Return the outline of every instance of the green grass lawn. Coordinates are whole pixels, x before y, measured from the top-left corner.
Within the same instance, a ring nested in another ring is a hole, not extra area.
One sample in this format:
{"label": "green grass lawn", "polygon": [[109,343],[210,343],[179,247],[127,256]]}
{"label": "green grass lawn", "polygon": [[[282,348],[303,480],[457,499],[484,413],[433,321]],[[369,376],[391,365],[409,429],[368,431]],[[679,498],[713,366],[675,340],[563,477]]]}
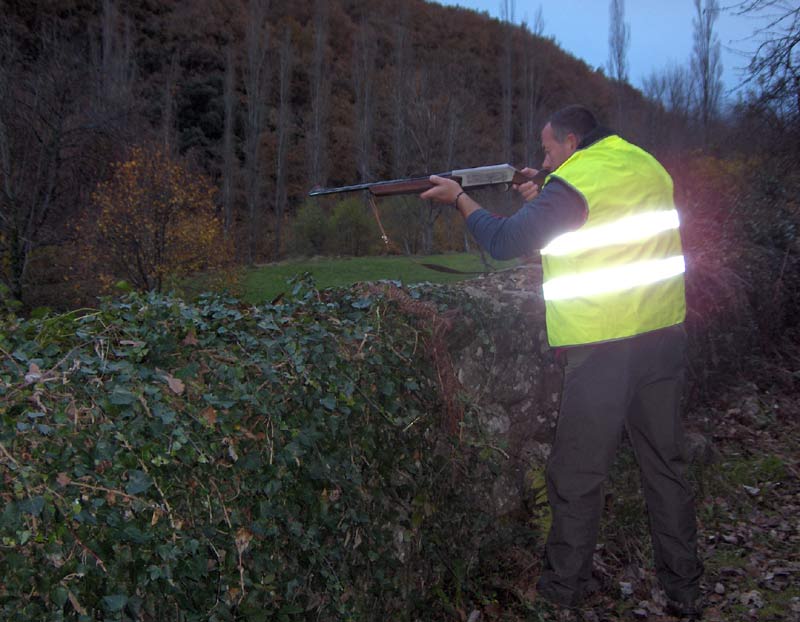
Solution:
{"label": "green grass lawn", "polygon": [[[287,279],[309,271],[320,289],[337,286],[347,286],[357,282],[387,279],[399,280],[405,284],[424,282],[450,282],[470,278],[470,275],[452,274],[430,270],[419,263],[432,263],[464,271],[483,271],[484,267],[478,254],[461,253],[409,258],[405,256],[377,256],[353,258],[318,258],[307,260],[289,261],[271,264],[248,270],[244,278],[242,299],[254,303],[271,300],[280,293],[288,290]],[[491,260],[490,263],[494,270],[515,265],[516,261],[500,262]]]}

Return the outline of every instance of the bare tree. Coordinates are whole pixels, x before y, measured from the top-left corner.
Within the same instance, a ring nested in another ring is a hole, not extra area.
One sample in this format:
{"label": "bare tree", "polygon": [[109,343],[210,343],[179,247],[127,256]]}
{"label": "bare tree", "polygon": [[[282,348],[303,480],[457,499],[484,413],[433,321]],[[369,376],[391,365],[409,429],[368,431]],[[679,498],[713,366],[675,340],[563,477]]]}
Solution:
{"label": "bare tree", "polygon": [[279,88],[279,104],[277,130],[276,180],[274,208],[275,216],[275,242],[273,256],[276,260],[280,256],[282,239],[282,228],[287,199],[287,157],[288,141],[292,131],[291,116],[291,103],[290,99],[293,64],[293,54],[291,32],[288,27],[285,32],[280,51]]}
{"label": "bare tree", "polygon": [[[522,107],[524,163],[532,166],[534,154],[537,150],[545,94],[544,83],[544,68],[547,64],[547,59],[542,55],[545,49],[537,39],[542,38],[544,31],[544,20],[541,4],[534,19],[532,30],[528,31],[526,38],[527,43],[524,48],[523,63],[524,86]],[[523,23],[523,29],[528,27]]]}
{"label": "bare tree", "polygon": [[720,44],[719,39],[714,30],[714,26],[719,16],[720,10],[718,0],[707,0],[702,4],[703,0],[694,0],[696,15],[693,21],[694,30],[693,35],[694,40],[691,63],[696,89],[696,103],[697,117],[700,125],[703,144],[707,142],[709,126],[716,116],[718,110],[722,89],[721,75],[722,71]]}
{"label": "bare tree", "polygon": [[394,51],[394,74],[393,86],[391,90],[392,106],[392,154],[391,173],[393,177],[398,178],[407,174],[409,148],[407,126],[407,110],[409,103],[409,94],[410,68],[412,64],[409,27],[409,8],[407,3],[403,2],[398,6],[399,18],[395,26]]}
{"label": "bare tree", "polygon": [[683,65],[671,64],[661,71],[654,71],[643,81],[643,92],[650,100],[660,103],[665,110],[673,114],[684,122],[688,120],[691,109],[692,98],[691,93],[691,80],[688,69]]}
{"label": "bare tree", "polygon": [[[455,165],[459,146],[458,142],[468,102],[463,101],[458,94],[465,90],[466,78],[458,63],[444,63],[418,70],[413,85],[414,90],[409,107],[409,130],[416,152],[416,159],[422,170],[429,171],[449,170]],[[428,201],[419,201],[415,227],[407,227],[404,233],[407,252],[431,253],[433,245],[435,224],[442,212],[442,205]],[[410,240],[415,234],[417,239]],[[447,88],[440,87],[447,84]]]}
{"label": "bare tree", "polygon": [[747,0],[734,5],[735,12],[740,15],[758,15],[764,19],[764,24],[755,31],[754,36],[760,43],[753,54],[748,67],[749,73],[744,84],[756,83],[759,87],[761,101],[772,105],[779,117],[800,123],[800,6],[795,0]]}
{"label": "bare tree", "polygon": [[374,104],[373,97],[376,50],[376,41],[371,27],[365,17],[363,17],[354,43],[353,58],[353,83],[355,98],[354,102],[356,133],[356,163],[361,181],[365,181],[370,178],[373,158],[372,151],[374,116]]}
{"label": "bare tree", "polygon": [[166,153],[173,153],[177,147],[175,139],[176,130],[175,125],[175,112],[176,104],[175,95],[177,87],[177,82],[180,68],[178,51],[176,49],[172,54],[166,77],[164,88],[164,96],[162,118],[162,141]]}
{"label": "bare tree", "polygon": [[12,69],[18,67],[18,51],[10,37],[4,35],[0,42],[0,171],[3,183],[0,198],[0,260],[9,267],[8,271],[0,271],[1,280],[11,291],[14,298],[21,299],[21,283],[22,279],[20,255],[18,206],[19,200],[17,178],[20,172],[13,167],[14,159],[12,155],[12,141],[14,101],[16,97],[11,85],[15,82],[15,73]]}
{"label": "bare tree", "polygon": [[0,276],[16,299],[25,300],[28,288],[40,281],[42,275],[31,273],[31,261],[42,247],[62,244],[66,237],[64,221],[77,218],[81,198],[90,194],[95,166],[91,159],[97,151],[99,138],[109,130],[111,116],[97,116],[96,93],[85,87],[92,82],[94,68],[83,47],[60,36],[55,28],[45,26],[35,48],[24,55],[17,53],[15,43],[9,38],[0,39],[0,178]]}
{"label": "bare tree", "polygon": [[233,47],[229,45],[226,50],[224,89],[224,113],[222,185],[221,194],[224,230],[226,236],[230,235],[233,221],[233,193],[236,158],[234,140],[234,130],[236,113],[235,66]]}
{"label": "bare tree", "polygon": [[131,22],[129,18],[120,14],[116,4],[113,0],[104,0],[101,27],[102,50],[101,69],[101,83],[104,97],[106,101],[118,104],[129,100],[132,94],[132,87],[135,77],[135,68],[133,50],[133,39]]}
{"label": "bare tree", "polygon": [[266,110],[268,68],[267,64],[268,46],[267,0],[250,0],[248,6],[246,41],[246,49],[245,84],[247,117],[245,141],[245,152],[246,196],[248,211],[246,260],[251,265],[255,258],[256,244],[261,227],[263,207],[262,196],[263,184],[261,142]]}
{"label": "bare tree", "polygon": [[624,21],[625,15],[625,7],[624,0],[611,0],[609,7],[609,54],[608,69],[610,77],[618,82],[628,82],[628,63],[627,58],[630,41],[630,25]]}
{"label": "bare tree", "polygon": [[329,23],[329,8],[327,0],[315,0],[314,11],[314,46],[310,78],[311,96],[311,108],[310,131],[307,141],[308,167],[310,185],[322,185],[327,179],[327,152],[328,118],[330,94],[330,74],[327,50]]}
{"label": "bare tree", "polygon": [[686,66],[674,64],[668,67],[665,74],[666,82],[666,102],[669,110],[679,118],[684,123],[688,120],[691,109],[691,82],[689,72]]}
{"label": "bare tree", "polygon": [[642,89],[644,96],[653,102],[658,103],[666,107],[665,101],[666,91],[666,81],[663,71],[653,70],[650,74],[643,79]]}
{"label": "bare tree", "polygon": [[652,72],[643,82],[643,91],[646,97],[653,102],[660,104],[660,108],[648,107],[649,120],[646,124],[651,139],[653,143],[678,149],[685,147],[690,137],[686,129],[690,119],[692,99],[691,78],[688,68],[684,65],[670,64],[664,69]]}
{"label": "bare tree", "polygon": [[515,14],[515,0],[501,0],[501,20],[504,24],[503,33],[503,48],[504,56],[501,66],[502,96],[502,144],[503,156],[507,162],[513,161],[513,123],[514,71],[514,41],[515,30],[514,26]]}
{"label": "bare tree", "polygon": [[120,137],[130,133],[130,120],[137,101],[135,90],[137,75],[135,60],[133,29],[131,20],[119,11],[116,3],[112,0],[103,0],[99,23],[90,23],[88,35],[90,53],[86,69],[92,72],[87,82],[93,86],[93,96],[90,100],[91,109],[86,112],[93,116],[96,124],[117,133],[120,144],[124,142]]}
{"label": "bare tree", "polygon": [[616,115],[616,126],[621,126],[624,120],[624,85],[628,80],[628,63],[627,58],[630,40],[630,25],[624,21],[625,15],[625,7],[624,0],[611,0],[609,7],[609,55],[608,68],[610,77],[615,81]]}
{"label": "bare tree", "polygon": [[530,32],[534,35],[538,37],[544,37],[545,23],[542,5],[540,4],[537,9]]}

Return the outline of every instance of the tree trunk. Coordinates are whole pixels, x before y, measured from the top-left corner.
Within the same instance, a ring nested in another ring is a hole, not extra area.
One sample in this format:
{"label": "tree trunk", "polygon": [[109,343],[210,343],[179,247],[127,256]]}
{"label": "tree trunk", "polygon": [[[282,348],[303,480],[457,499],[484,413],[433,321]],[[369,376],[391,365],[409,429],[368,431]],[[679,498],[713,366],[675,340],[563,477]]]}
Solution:
{"label": "tree trunk", "polygon": [[236,96],[235,89],[235,63],[232,46],[229,45],[226,51],[226,58],[224,90],[224,108],[225,114],[223,140],[222,202],[223,222],[226,237],[230,236],[233,219],[233,193],[235,162],[236,157],[234,147],[235,101]]}
{"label": "tree trunk", "polygon": [[393,178],[400,178],[408,175],[408,153],[409,149],[407,137],[407,110],[409,103],[409,67],[411,66],[408,23],[409,19],[408,3],[402,2],[398,7],[400,14],[395,30],[394,69],[395,74],[391,91],[392,103],[392,157],[391,172]]}
{"label": "tree trunk", "polygon": [[376,43],[374,35],[365,16],[361,21],[354,45],[353,58],[353,83],[355,96],[356,130],[355,142],[356,146],[356,162],[361,182],[370,181],[372,169],[372,149],[374,114],[373,94],[376,50]]}
{"label": "tree trunk", "polygon": [[278,133],[276,164],[275,217],[275,236],[273,257],[276,261],[281,254],[282,232],[282,227],[287,198],[286,180],[287,174],[286,166],[288,139],[291,132],[290,101],[293,56],[291,37],[291,31],[287,29],[282,43],[280,55],[280,76],[279,80],[280,98],[277,129]]}
{"label": "tree trunk", "polygon": [[722,91],[721,73],[722,69],[720,58],[720,42],[714,30],[714,25],[720,13],[720,9],[717,0],[705,0],[705,6],[701,5],[702,0],[695,0],[696,17],[694,21],[694,43],[692,57],[692,65],[697,91],[697,119],[700,125],[702,145],[707,145],[709,128],[716,115]]}
{"label": "tree trunk", "polygon": [[501,6],[501,16],[504,23],[504,40],[503,44],[504,57],[501,63],[502,71],[502,139],[503,159],[509,163],[514,161],[513,146],[513,126],[514,70],[513,63],[514,59],[513,48],[515,31],[514,24],[515,0],[503,0]]}
{"label": "tree trunk", "polygon": [[310,135],[307,139],[309,180],[309,186],[324,185],[327,178],[327,144],[330,89],[330,69],[327,52],[329,21],[329,9],[327,0],[316,0],[314,12],[314,47],[311,71],[311,104]]}
{"label": "tree trunk", "polygon": [[627,56],[630,40],[630,26],[624,20],[625,9],[624,0],[611,0],[609,8],[609,61],[608,65],[609,75],[615,83],[614,88],[616,104],[616,113],[615,126],[621,129],[625,122],[623,101],[624,83],[628,81],[627,62]]}
{"label": "tree trunk", "polygon": [[162,122],[162,141],[166,154],[174,153],[177,149],[175,137],[175,93],[179,70],[178,52],[176,50],[172,55],[168,72],[166,78],[164,90],[164,98]]}
{"label": "tree trunk", "polygon": [[245,86],[247,98],[247,117],[245,143],[246,171],[246,191],[248,212],[246,261],[251,266],[255,260],[257,241],[262,228],[263,196],[261,149],[261,135],[264,128],[265,106],[267,92],[267,65],[268,41],[267,0],[250,0],[248,7],[248,23],[246,35],[246,49],[247,61],[245,73]]}

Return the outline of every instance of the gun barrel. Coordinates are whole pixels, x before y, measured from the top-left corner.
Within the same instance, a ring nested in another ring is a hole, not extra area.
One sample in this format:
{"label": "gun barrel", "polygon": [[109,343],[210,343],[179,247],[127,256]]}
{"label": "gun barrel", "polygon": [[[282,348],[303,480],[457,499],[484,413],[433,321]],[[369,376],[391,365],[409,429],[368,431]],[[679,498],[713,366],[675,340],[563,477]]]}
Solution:
{"label": "gun barrel", "polygon": [[367,189],[374,184],[368,183],[363,184],[359,184],[334,188],[317,188],[313,189],[309,192],[309,196],[316,196],[348,192],[352,192]]}
{"label": "gun barrel", "polygon": [[[333,188],[318,188],[309,192],[309,196],[317,196],[340,193],[351,192],[362,190],[369,190],[374,196],[387,196],[420,192],[432,187],[428,176],[366,183]],[[451,173],[443,173],[439,176],[446,177],[451,177]]]}
{"label": "gun barrel", "polygon": [[[459,181],[464,188],[477,188],[504,184],[508,187],[515,183],[523,183],[530,180],[509,164],[503,164],[467,169],[455,170],[450,172],[437,174],[441,177],[453,178]],[[364,190],[368,190],[376,197],[418,193],[426,190],[432,187],[428,176],[410,178],[366,183],[333,188],[317,188],[309,192],[309,196],[318,196]],[[541,186],[548,171],[540,171],[534,179]]]}
{"label": "gun barrel", "polygon": [[[375,196],[391,196],[405,194],[413,194],[425,191],[433,186],[429,179],[430,176],[426,176],[385,182],[381,182],[371,185],[370,192]],[[441,177],[452,177],[450,173],[437,174]]]}

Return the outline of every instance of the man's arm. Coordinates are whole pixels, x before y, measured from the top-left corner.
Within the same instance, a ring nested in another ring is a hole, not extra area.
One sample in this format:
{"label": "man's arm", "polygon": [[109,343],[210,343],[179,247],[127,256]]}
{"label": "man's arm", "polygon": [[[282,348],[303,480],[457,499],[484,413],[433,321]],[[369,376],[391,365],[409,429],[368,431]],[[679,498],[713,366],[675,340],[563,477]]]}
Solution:
{"label": "man's arm", "polygon": [[511,217],[503,217],[492,214],[484,209],[463,191],[458,184],[449,180],[431,177],[431,181],[437,186],[422,194],[422,198],[430,198],[441,202],[454,204],[465,219],[468,228],[479,244],[490,253],[493,258],[501,260],[527,255],[542,248],[558,235],[578,228],[584,223],[588,213],[584,198],[573,189],[556,178],[552,179],[540,193],[535,185],[523,184],[518,189],[527,202]]}
{"label": "man's arm", "polygon": [[476,241],[496,259],[503,260],[528,255],[544,247],[557,236],[580,227],[586,219],[587,209],[583,199],[575,190],[556,179],[552,179],[533,200],[525,203],[516,213],[509,217],[500,217],[482,209],[474,210],[467,219],[466,224]]}

